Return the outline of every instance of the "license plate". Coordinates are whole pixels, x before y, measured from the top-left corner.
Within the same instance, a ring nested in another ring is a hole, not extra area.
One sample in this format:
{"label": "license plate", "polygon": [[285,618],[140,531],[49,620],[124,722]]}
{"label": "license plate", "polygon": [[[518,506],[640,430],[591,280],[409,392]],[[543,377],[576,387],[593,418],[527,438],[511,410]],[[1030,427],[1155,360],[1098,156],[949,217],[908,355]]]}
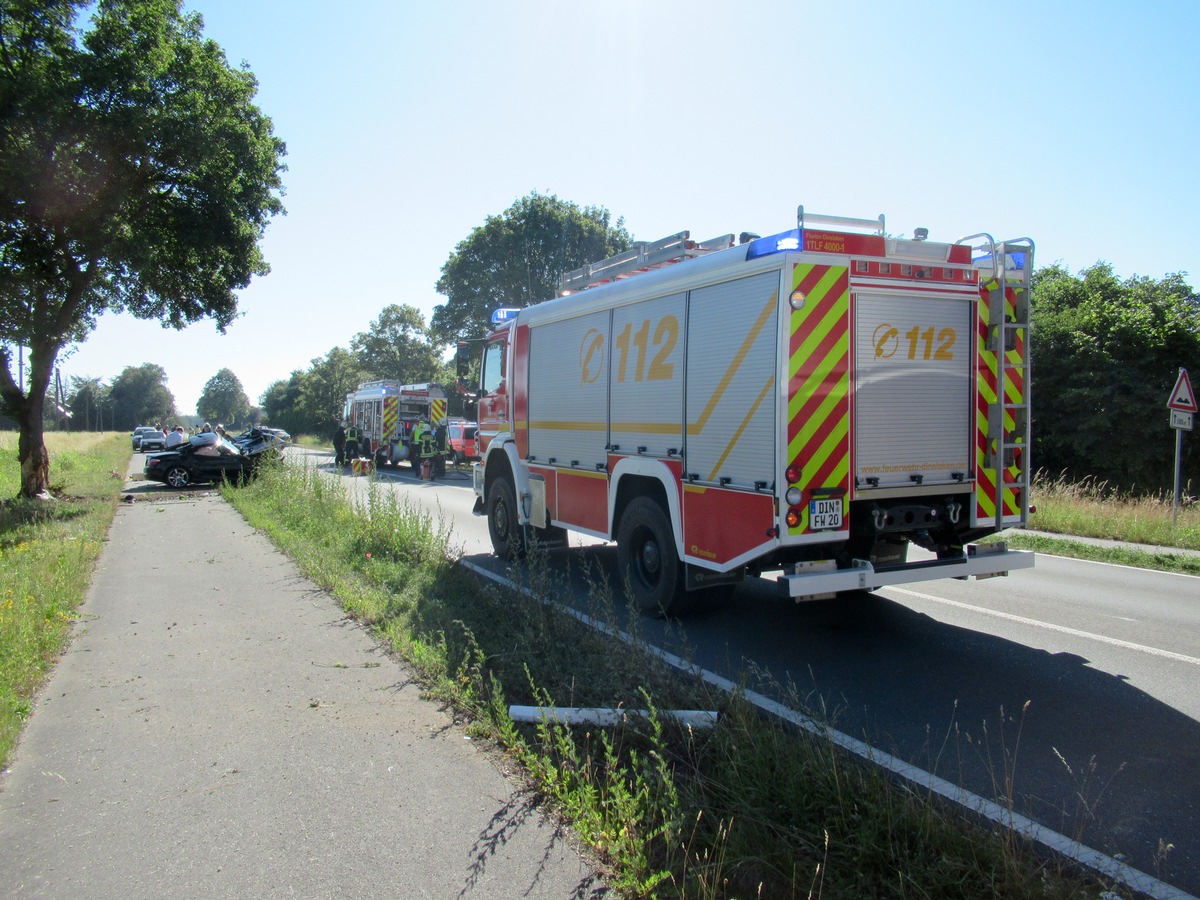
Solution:
{"label": "license plate", "polygon": [[811,499],[809,507],[809,529],[814,530],[836,529],[842,527],[843,513],[843,500],[839,498]]}

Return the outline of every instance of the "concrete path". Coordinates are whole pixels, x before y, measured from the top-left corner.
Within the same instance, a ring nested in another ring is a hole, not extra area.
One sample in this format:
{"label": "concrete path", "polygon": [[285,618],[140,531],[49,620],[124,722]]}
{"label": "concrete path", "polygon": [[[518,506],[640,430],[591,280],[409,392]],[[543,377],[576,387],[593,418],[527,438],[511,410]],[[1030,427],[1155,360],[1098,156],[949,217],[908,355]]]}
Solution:
{"label": "concrete path", "polygon": [[119,509],[72,644],[43,690],[9,770],[0,779],[0,896],[75,898],[239,897],[554,898],[605,896],[604,885],[564,835],[503,772],[504,763],[476,747],[437,705],[423,700],[404,665],[391,657],[215,493],[151,490]]}

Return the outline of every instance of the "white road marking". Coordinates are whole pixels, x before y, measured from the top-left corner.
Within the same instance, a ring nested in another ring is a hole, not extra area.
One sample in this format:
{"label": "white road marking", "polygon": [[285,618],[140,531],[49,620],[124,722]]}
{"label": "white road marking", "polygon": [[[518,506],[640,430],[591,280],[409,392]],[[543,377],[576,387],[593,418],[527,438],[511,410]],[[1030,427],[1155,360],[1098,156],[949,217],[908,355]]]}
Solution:
{"label": "white road marking", "polygon": [[1194,900],[1187,893],[1026,817],[817,721],[782,704],[642,640],[636,641],[624,632],[568,606],[539,598],[529,589],[516,584],[510,579],[466,560],[460,560],[459,564],[479,575],[554,607],[594,629],[629,644],[639,646],[674,667],[731,694],[738,693],[755,706],[802,729],[825,737],[833,743],[869,762],[880,766],[927,791],[931,791],[1012,831],[1158,900]]}
{"label": "white road marking", "polygon": [[1200,659],[1166,650],[1139,644],[1016,615],[897,587],[890,587],[883,590],[907,595],[915,598],[952,606],[965,610],[1067,635],[1096,641],[1113,646],[1145,653],[1200,667]]}

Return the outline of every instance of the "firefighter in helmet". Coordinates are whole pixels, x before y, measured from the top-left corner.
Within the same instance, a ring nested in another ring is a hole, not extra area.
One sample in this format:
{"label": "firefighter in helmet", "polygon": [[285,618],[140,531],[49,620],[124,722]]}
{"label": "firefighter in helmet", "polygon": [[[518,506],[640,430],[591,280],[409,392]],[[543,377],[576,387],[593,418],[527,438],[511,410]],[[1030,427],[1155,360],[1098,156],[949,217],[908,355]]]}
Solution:
{"label": "firefighter in helmet", "polygon": [[359,457],[360,453],[361,431],[355,422],[351,422],[346,429],[345,440],[345,451],[347,459],[354,459]]}
{"label": "firefighter in helmet", "polygon": [[414,451],[414,456],[419,459],[419,464],[414,458],[414,467],[419,469],[421,464],[428,462],[432,474],[433,458],[436,454],[433,431],[429,423],[423,419],[415,424],[412,434],[412,444]]}

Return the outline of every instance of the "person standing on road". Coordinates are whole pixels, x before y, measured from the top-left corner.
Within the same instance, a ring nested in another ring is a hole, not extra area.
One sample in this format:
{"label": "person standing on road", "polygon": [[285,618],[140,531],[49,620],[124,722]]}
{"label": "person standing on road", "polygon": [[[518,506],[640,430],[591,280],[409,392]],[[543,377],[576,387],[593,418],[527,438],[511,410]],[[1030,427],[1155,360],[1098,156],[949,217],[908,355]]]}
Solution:
{"label": "person standing on road", "polygon": [[346,431],[344,422],[339,422],[333,436],[333,442],[335,458],[334,463],[339,468],[344,467],[345,462]]}
{"label": "person standing on road", "polygon": [[184,442],[185,438],[182,426],[176,425],[173,430],[167,433],[165,443],[166,449],[171,449],[177,447]]}

